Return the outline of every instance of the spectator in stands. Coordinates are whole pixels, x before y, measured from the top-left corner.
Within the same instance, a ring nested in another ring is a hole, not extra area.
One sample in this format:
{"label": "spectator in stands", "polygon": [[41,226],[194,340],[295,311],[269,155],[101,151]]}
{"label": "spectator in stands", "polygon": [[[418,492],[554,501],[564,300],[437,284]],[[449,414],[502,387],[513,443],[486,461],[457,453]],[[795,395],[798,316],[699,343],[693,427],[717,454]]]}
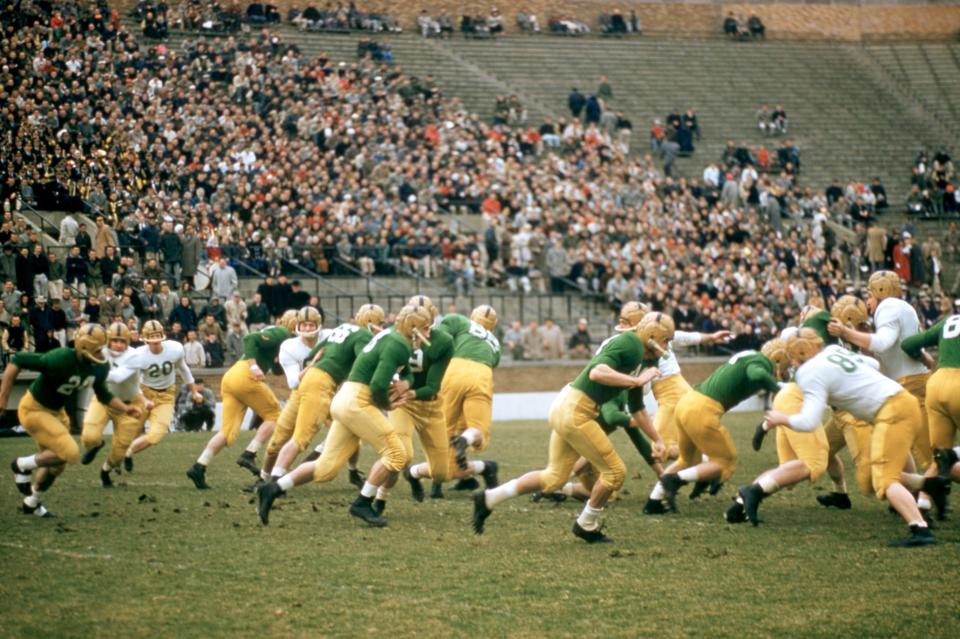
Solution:
{"label": "spectator in stands", "polygon": [[234,268],[228,264],[225,258],[221,257],[214,266],[210,269],[210,288],[213,296],[227,299],[237,287],[238,283],[238,277]]}
{"label": "spectator in stands", "polygon": [[187,280],[192,281],[197,272],[200,263],[205,260],[205,254],[201,239],[197,234],[193,224],[187,224],[181,238],[181,271],[180,276]]}
{"label": "spectator in stands", "polygon": [[571,334],[568,343],[568,352],[571,359],[588,359],[593,355],[592,346],[592,341],[588,329],[588,322],[586,318],[579,318],[577,326],[577,330]]}
{"label": "spectator in stands", "polygon": [[246,322],[248,314],[246,302],[243,300],[239,291],[234,291],[231,296],[224,304],[224,309],[226,316],[227,325],[232,327],[235,323],[239,327],[241,335],[245,335],[247,331]]}
{"label": "spectator in stands", "polygon": [[523,329],[520,321],[514,320],[509,327],[504,333],[502,341],[504,351],[510,355],[514,361],[519,361],[524,359],[523,342]]}
{"label": "spectator in stands", "polygon": [[755,39],[765,39],[765,26],[760,17],[753,13],[747,20],[747,27],[751,36]]}
{"label": "spectator in stands", "polygon": [[579,119],[586,105],[586,97],[575,87],[574,87],[568,97],[567,104],[573,118]]}
{"label": "spectator in stands", "polygon": [[120,315],[121,300],[115,294],[113,287],[110,284],[103,287],[103,293],[99,298],[99,308],[101,323],[106,325],[116,320]]}
{"label": "spectator in stands", "polygon": [[268,306],[264,303],[262,294],[259,290],[254,295],[252,303],[247,308],[247,324],[249,331],[258,331],[270,322],[272,314]]}
{"label": "spectator in stands", "polygon": [[540,33],[540,26],[537,17],[528,7],[524,7],[518,13],[516,18],[517,24],[521,31],[525,33]]}
{"label": "spectator in stands", "polygon": [[79,231],[79,226],[72,213],[68,212],[61,221],[59,229],[59,240],[62,245],[71,247],[76,244],[76,238]]}
{"label": "spectator in stands", "polygon": [[532,320],[522,331],[521,341],[524,359],[529,360],[543,360],[543,345],[544,343],[541,328],[536,320]]}
{"label": "spectator in stands", "polygon": [[176,232],[172,221],[165,221],[162,227],[163,231],[160,237],[160,242],[159,249],[161,254],[166,276],[172,287],[178,287],[180,281],[182,269],[182,257],[183,253],[182,240],[180,234]]}
{"label": "spectator in stands", "polygon": [[213,295],[209,300],[201,309],[198,315],[198,322],[209,316],[213,317],[222,330],[226,330],[227,322],[225,309],[219,297]]}
{"label": "spectator in stands", "polygon": [[204,430],[212,430],[215,424],[215,417],[216,399],[213,391],[206,387],[203,378],[195,377],[193,393],[189,385],[184,384],[179,387],[176,402],[176,410],[179,424],[182,430],[190,432]]}
{"label": "spectator in stands", "polygon": [[781,104],[777,104],[771,114],[771,123],[775,133],[776,132],[784,135],[787,133],[788,123],[787,113]]}
{"label": "spectator in stands", "polygon": [[10,317],[9,324],[4,326],[2,336],[2,347],[4,363],[8,363],[10,355],[17,352],[27,351],[30,347],[29,336],[22,323],[20,315],[14,315]]}
{"label": "spectator in stands", "polygon": [[191,329],[186,332],[186,337],[183,344],[184,348],[184,356],[187,366],[191,368],[204,368],[207,364],[206,356],[203,345],[197,341],[197,334],[195,330]]}
{"label": "spectator in stands", "polygon": [[216,320],[216,318],[211,314],[206,314],[203,318],[197,330],[198,337],[201,341],[206,342],[207,338],[212,335],[220,341],[223,340],[225,331]]}
{"label": "spectator in stands", "polygon": [[29,308],[28,314],[30,331],[33,337],[36,353],[44,353],[60,346],[54,339],[53,332],[53,318],[52,309],[47,306],[47,299],[43,296],[38,296],[35,301],[35,305]]}
{"label": "spectator in stands", "polygon": [[543,358],[549,360],[555,360],[564,358],[565,348],[563,335],[560,328],[554,322],[553,318],[545,318],[541,333],[543,344]]}
{"label": "spectator in stands", "polygon": [[740,36],[740,26],[733,12],[729,12],[723,22],[723,31],[730,39],[738,39]]}
{"label": "spectator in stands", "polygon": [[487,26],[491,35],[495,36],[503,32],[503,19],[498,8],[493,6],[489,17],[487,20]]}
{"label": "spectator in stands", "polygon": [[203,341],[203,347],[205,354],[207,366],[215,368],[224,367],[225,359],[222,341],[217,336],[210,334]]}
{"label": "spectator in stands", "polygon": [[188,296],[184,295],[179,298],[179,305],[172,311],[168,321],[169,324],[179,323],[183,330],[188,332],[196,329],[198,322],[197,315]]}
{"label": "spectator in stands", "polygon": [[422,37],[426,38],[431,37],[439,37],[441,34],[441,29],[439,21],[429,15],[426,9],[422,9],[417,19],[417,24]]}

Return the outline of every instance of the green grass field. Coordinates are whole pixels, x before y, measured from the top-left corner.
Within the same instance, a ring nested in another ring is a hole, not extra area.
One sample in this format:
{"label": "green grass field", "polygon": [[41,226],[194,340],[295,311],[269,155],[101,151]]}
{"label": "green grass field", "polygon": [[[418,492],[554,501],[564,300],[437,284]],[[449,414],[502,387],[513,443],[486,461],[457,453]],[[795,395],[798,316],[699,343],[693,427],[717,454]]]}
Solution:
{"label": "green grass field", "polygon": [[[762,526],[728,525],[720,518],[737,483],[745,483],[776,459],[772,439],[758,455],[748,448],[756,414],[727,417],[742,456],[736,477],[718,497],[691,502],[682,494],[679,514],[651,518],[640,513],[654,478],[621,433],[615,439],[631,470],[621,500],[606,508],[607,530],[617,543],[588,547],[569,533],[580,504],[536,505],[522,497],[502,505],[488,521],[486,534],[478,538],[468,529],[471,505],[465,494],[449,493],[447,499],[414,504],[402,479],[390,497],[388,529],[368,529],[345,512],[355,493],[344,474],[331,484],[306,486],[278,503],[267,529],[259,525],[250,496],[239,490],[253,478],[234,463],[239,445],[216,458],[207,474],[213,490],[199,493],[183,474],[204,445],[205,435],[175,434],[137,458],[136,470],[111,491],[99,488],[98,465],[70,467],[46,500],[58,519],[42,520],[17,514],[18,495],[8,475],[0,489],[0,637],[216,637],[220,636],[335,637],[378,636],[403,637],[960,637],[960,601],[957,597],[960,524],[952,520],[939,525],[937,547],[893,551],[885,543],[904,534],[906,527],[877,500],[855,495],[851,512],[826,511],[814,502],[815,490],[827,490],[829,480],[783,492],[764,502]],[[502,481],[545,463],[549,431],[544,423],[497,424],[487,457],[500,460]],[[0,463],[33,450],[30,439],[0,440]],[[362,467],[367,469],[373,454],[365,448]]]}

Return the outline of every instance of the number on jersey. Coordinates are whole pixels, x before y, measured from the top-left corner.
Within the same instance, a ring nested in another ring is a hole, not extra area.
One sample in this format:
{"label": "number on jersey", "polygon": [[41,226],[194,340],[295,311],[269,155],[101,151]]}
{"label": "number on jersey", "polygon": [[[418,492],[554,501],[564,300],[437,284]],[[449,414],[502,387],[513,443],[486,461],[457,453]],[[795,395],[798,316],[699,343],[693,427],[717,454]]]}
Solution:
{"label": "number on jersey", "polygon": [[391,331],[388,329],[380,332],[364,347],[363,352],[366,353],[372,352],[380,340],[386,337]]}
{"label": "number on jersey", "polygon": [[343,344],[349,336],[361,329],[359,327],[351,324],[343,324],[332,330],[325,340],[327,342],[335,344]]}
{"label": "number on jersey", "polygon": [[417,349],[408,360],[408,367],[412,373],[421,373],[424,369],[424,355],[422,349]]}
{"label": "number on jersey", "polygon": [[173,363],[169,361],[165,361],[161,364],[153,363],[146,370],[147,377],[157,378],[169,375],[173,369]]}
{"label": "number on jersey", "polygon": [[852,373],[856,371],[859,363],[863,361],[855,354],[845,349],[839,349],[843,351],[832,353],[826,357],[826,360],[840,367],[847,373]]}
{"label": "number on jersey", "polygon": [[960,335],[960,315],[953,315],[946,319],[942,331],[943,339],[951,339]]}
{"label": "number on jersey", "polygon": [[751,355],[755,355],[756,351],[752,350],[743,351],[738,353],[733,356],[728,360],[728,364],[734,364],[741,359]]}
{"label": "number on jersey", "polygon": [[470,325],[469,334],[484,341],[491,348],[494,353],[498,353],[500,350],[500,345],[496,337],[478,323],[471,320]]}
{"label": "number on jersey", "polygon": [[82,378],[78,375],[72,375],[69,379],[57,388],[57,393],[66,396],[70,396],[73,392],[79,388],[85,387],[91,384],[94,378],[90,376]]}

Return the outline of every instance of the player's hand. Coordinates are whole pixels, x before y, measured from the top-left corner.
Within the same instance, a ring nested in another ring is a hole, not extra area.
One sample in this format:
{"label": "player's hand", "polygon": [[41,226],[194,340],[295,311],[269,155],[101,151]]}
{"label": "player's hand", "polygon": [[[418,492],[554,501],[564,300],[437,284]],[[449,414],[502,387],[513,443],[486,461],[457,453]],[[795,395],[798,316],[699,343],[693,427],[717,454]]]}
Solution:
{"label": "player's hand", "polygon": [[148,400],[144,400],[144,410],[149,411],[153,409],[155,405],[153,401]]}
{"label": "player's hand", "polygon": [[827,330],[830,335],[834,337],[844,338],[844,334],[846,327],[840,320],[836,319],[831,319],[827,326]]}
{"label": "player's hand", "polygon": [[765,420],[769,426],[782,425],[789,425],[789,416],[781,411],[771,410],[765,414]]}
{"label": "player's hand", "polygon": [[192,401],[196,403],[203,403],[204,400],[202,395],[198,392],[194,392],[191,396]]}
{"label": "player's hand", "polygon": [[391,397],[390,410],[393,410],[403,405],[409,401],[415,399],[416,395],[415,391],[411,390],[408,390],[394,398],[392,394]]}
{"label": "player's hand", "polygon": [[127,405],[125,409],[124,408],[124,413],[133,418],[138,419],[142,416],[142,411],[138,406],[132,405]]}
{"label": "player's hand", "polygon": [[665,456],[666,450],[665,444],[662,440],[658,440],[652,443],[651,455],[654,459],[658,461],[663,461],[663,457]]}
{"label": "player's hand", "polygon": [[410,383],[404,380],[391,381],[390,390],[390,397],[391,403],[407,393],[410,389]]}
{"label": "player's hand", "polygon": [[727,342],[733,338],[733,333],[728,330],[721,330],[707,335],[707,342],[710,343]]}
{"label": "player's hand", "polygon": [[659,377],[661,373],[657,367],[651,367],[642,372],[639,376],[636,377],[636,386],[642,386]]}
{"label": "player's hand", "polygon": [[254,369],[250,371],[250,378],[255,382],[261,382],[265,379],[265,375],[263,371],[259,369]]}

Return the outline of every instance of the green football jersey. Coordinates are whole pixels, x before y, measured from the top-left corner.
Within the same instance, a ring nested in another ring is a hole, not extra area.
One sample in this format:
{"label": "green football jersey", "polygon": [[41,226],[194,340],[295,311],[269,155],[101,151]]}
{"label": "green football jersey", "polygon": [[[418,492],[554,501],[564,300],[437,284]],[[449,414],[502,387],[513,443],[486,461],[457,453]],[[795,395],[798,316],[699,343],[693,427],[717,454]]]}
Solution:
{"label": "green football jersey", "polygon": [[379,407],[385,410],[389,408],[389,388],[395,374],[405,374],[413,350],[410,344],[402,337],[390,328],[379,333],[365,346],[355,362],[348,377],[348,381],[369,385],[373,401]]}
{"label": "green football jersey", "polygon": [[694,389],[720,403],[726,411],[762,389],[775,394],[780,387],[774,375],[774,365],[767,357],[756,351],[744,351],[735,355],[717,369],[703,382],[694,386]]}
{"label": "green football jersey", "polygon": [[338,386],[348,376],[354,363],[364,348],[374,337],[370,330],[351,323],[344,323],[335,328],[324,340],[313,348],[308,356],[308,361],[312,361],[317,351],[323,348],[323,353],[314,366],[327,372]]}
{"label": "green football jersey", "polygon": [[249,333],[243,339],[243,360],[254,359],[262,371],[267,372],[273,369],[273,365],[277,358],[281,344],[292,336],[286,328],[279,326],[267,326],[258,331]]}
{"label": "green football jersey", "polygon": [[451,313],[444,317],[441,324],[449,333],[454,341],[454,348],[453,357],[466,359],[478,362],[494,368],[499,365],[501,353],[500,343],[494,335],[478,323],[460,314]]}
{"label": "green football jersey", "polygon": [[811,328],[817,332],[823,340],[825,345],[840,343],[838,338],[831,336],[827,330],[827,326],[830,322],[832,318],[829,311],[821,310],[805,320],[800,327]]}
{"label": "green football jersey", "polygon": [[902,340],[901,346],[902,350],[912,357],[919,359],[921,348],[937,345],[938,349],[938,367],[943,368],[960,368],[960,314],[946,317],[927,330]]}
{"label": "green football jersey", "polygon": [[431,330],[430,339],[430,347],[421,344],[421,348],[414,351],[409,361],[409,368],[413,377],[411,387],[415,390],[417,400],[431,400],[437,397],[443,377],[454,351],[454,340],[442,326],[436,326]]}
{"label": "green football jersey", "polygon": [[[621,373],[635,375],[640,371],[644,361],[644,349],[641,339],[632,331],[626,331],[605,340],[592,359],[570,385],[583,392],[600,406],[618,397],[625,389],[617,387],[608,386],[589,380],[590,372],[598,365],[605,364]],[[643,394],[642,387],[627,389],[627,404],[630,411],[635,412],[643,408]]]}
{"label": "green football jersey", "polygon": [[596,420],[606,434],[610,435],[619,428],[623,428],[627,436],[631,441],[638,452],[650,466],[657,462],[652,455],[652,444],[638,427],[630,427],[631,416],[627,411],[628,398],[629,393],[624,390],[613,399],[600,406],[600,413]]}
{"label": "green football jersey", "polygon": [[73,348],[58,348],[43,354],[20,352],[13,356],[12,363],[22,369],[36,371],[41,374],[29,385],[29,391],[40,404],[51,410],[59,410],[77,390],[91,385],[98,400],[107,405],[113,397],[106,385],[106,379],[109,372],[109,364],[97,364],[78,356]]}

